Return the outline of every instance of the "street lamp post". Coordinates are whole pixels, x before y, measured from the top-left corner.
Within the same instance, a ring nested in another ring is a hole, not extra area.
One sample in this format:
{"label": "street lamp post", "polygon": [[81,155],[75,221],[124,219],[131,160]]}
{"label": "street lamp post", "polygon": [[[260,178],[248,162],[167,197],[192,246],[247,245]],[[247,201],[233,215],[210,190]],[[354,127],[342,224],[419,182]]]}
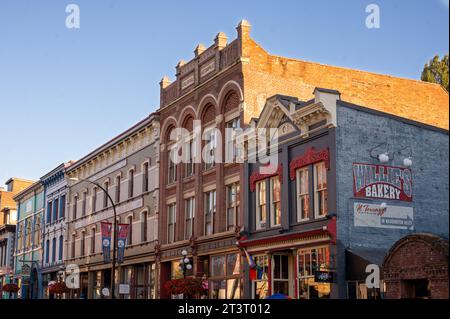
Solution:
{"label": "street lamp post", "polygon": [[192,269],[192,265],[190,260],[187,256],[188,252],[185,250],[183,250],[182,253],[183,258],[180,261],[180,269],[182,270],[183,274],[183,278],[186,278],[186,275],[187,271]]}
{"label": "street lamp post", "polygon": [[113,200],[109,194],[107,190],[97,183],[92,181],[86,180],[81,180],[77,178],[71,178],[68,180],[75,182],[86,182],[94,185],[100,189],[102,190],[109,200],[111,202],[113,210],[113,246],[112,263],[111,286],[111,299],[115,299],[115,276],[116,264],[117,242],[117,219],[116,206]]}

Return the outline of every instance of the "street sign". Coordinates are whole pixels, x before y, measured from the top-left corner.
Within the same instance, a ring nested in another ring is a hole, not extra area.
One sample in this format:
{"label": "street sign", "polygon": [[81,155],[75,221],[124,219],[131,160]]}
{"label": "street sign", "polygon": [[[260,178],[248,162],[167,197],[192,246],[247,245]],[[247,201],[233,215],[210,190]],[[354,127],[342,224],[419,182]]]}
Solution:
{"label": "street sign", "polygon": [[333,273],[328,271],[315,271],[315,282],[322,283],[332,283],[333,281]]}

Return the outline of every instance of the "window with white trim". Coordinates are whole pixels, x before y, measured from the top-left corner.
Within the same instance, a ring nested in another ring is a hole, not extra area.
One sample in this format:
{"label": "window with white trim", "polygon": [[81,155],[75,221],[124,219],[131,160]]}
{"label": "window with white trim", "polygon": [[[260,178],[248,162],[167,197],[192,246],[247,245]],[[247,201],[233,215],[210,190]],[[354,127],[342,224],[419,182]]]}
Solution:
{"label": "window with white trim", "polygon": [[256,228],[257,230],[266,228],[267,213],[266,198],[266,180],[263,180],[256,183],[256,201],[257,205],[256,210]]}
{"label": "window with white trim", "polygon": [[305,221],[309,219],[310,204],[309,185],[309,168],[305,167],[296,171],[296,177],[297,199],[297,222]]}
{"label": "window with white trim", "polygon": [[167,208],[168,222],[168,243],[173,243],[175,240],[175,236],[176,216],[176,203],[172,203],[174,204],[169,204]]}
{"label": "window with white trim", "polygon": [[213,191],[206,192],[205,195],[205,235],[210,235],[214,233],[214,218],[216,210],[216,190],[211,190]]}
{"label": "window with white trim", "polygon": [[316,218],[325,217],[327,214],[327,170],[325,166],[325,162],[321,162],[314,165],[314,209]]}
{"label": "window with white trim", "polygon": [[237,225],[239,213],[239,207],[240,187],[240,183],[234,183],[226,187],[226,193],[227,199],[226,203],[227,217],[227,231],[234,230],[235,225]]}
{"label": "window with white trim", "polygon": [[194,222],[195,212],[194,214],[195,206],[195,201],[194,197],[192,197],[185,200],[185,239],[188,240],[192,237],[194,228]]}
{"label": "window with white trim", "polygon": [[217,146],[217,133],[215,127],[210,127],[212,128],[206,128],[204,131],[203,135],[205,143],[204,150],[205,154],[204,159],[204,169],[206,170],[211,168],[215,166],[215,158]]}
{"label": "window with white trim", "polygon": [[176,180],[176,166],[172,159],[172,155],[171,154],[176,150],[171,150],[170,147],[168,153],[167,151],[168,161],[168,184],[174,183]]}
{"label": "window with white trim", "polygon": [[237,143],[237,135],[239,132],[241,127],[240,122],[240,118],[238,117],[226,123],[226,137],[227,137],[226,154],[227,163],[234,163],[239,161],[237,160],[241,158],[241,151]]}
{"label": "window with white trim", "polygon": [[195,145],[194,140],[191,136],[190,140],[184,145],[188,148],[186,151],[187,152],[187,156],[185,166],[185,177],[188,177],[193,175],[194,173],[194,163]]}
{"label": "window with white trim", "polygon": [[271,223],[271,227],[277,226],[281,225],[281,189],[280,180],[278,176],[277,176],[270,178],[270,209]]}
{"label": "window with white trim", "polygon": [[147,217],[148,217],[148,213],[149,212],[145,211],[141,214],[141,242],[147,242],[148,222]]}

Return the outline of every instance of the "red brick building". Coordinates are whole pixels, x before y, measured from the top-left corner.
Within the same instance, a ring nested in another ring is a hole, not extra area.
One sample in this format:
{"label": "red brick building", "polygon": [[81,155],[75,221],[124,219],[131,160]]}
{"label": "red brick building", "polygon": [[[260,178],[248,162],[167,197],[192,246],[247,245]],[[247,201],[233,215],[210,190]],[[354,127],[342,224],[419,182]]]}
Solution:
{"label": "red brick building", "polygon": [[[170,297],[163,287],[169,279],[183,276],[178,266],[183,250],[187,250],[193,269],[186,275],[208,278],[209,298],[238,298],[243,295],[242,290],[243,257],[236,246],[236,241],[245,227],[243,212],[246,204],[242,190],[249,186],[239,183],[244,181],[244,165],[239,163],[225,164],[217,162],[213,164],[198,163],[191,165],[184,163],[176,165],[170,160],[170,150],[174,143],[169,136],[175,128],[184,128],[192,133],[194,129],[194,121],[200,120],[203,133],[214,127],[222,133],[222,140],[218,141],[209,135],[209,139],[222,146],[225,127],[247,127],[253,118],[258,117],[268,98],[276,94],[293,96],[304,102],[312,99],[314,88],[323,87],[338,90],[342,95],[343,100],[385,113],[414,120],[448,130],[448,94],[438,85],[366,72],[325,65],[271,55],[250,37],[251,25],[243,19],[237,27],[237,38],[229,43],[225,34],[219,33],[210,47],[206,48],[200,44],[194,49],[195,57],[188,62],[180,61],[176,68],[176,78],[172,83],[167,76],[161,80],[160,102],[161,144],[160,153],[159,242],[155,247],[159,272],[160,294],[162,298]],[[189,141],[192,136],[181,137]]]}

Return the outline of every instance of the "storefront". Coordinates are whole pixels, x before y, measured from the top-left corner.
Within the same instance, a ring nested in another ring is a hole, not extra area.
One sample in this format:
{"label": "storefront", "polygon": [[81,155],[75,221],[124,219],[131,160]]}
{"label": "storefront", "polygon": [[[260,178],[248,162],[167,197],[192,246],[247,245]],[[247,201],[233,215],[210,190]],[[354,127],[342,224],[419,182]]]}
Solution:
{"label": "storefront", "polygon": [[247,289],[247,298],[256,299],[264,299],[274,294],[282,294],[288,297],[298,299],[326,299],[331,297],[335,267],[334,256],[335,246],[326,230],[318,230],[311,232],[306,232],[302,234],[291,234],[287,236],[279,236],[270,240],[243,240],[238,243],[247,256],[247,261],[245,266],[248,270],[245,280]]}

